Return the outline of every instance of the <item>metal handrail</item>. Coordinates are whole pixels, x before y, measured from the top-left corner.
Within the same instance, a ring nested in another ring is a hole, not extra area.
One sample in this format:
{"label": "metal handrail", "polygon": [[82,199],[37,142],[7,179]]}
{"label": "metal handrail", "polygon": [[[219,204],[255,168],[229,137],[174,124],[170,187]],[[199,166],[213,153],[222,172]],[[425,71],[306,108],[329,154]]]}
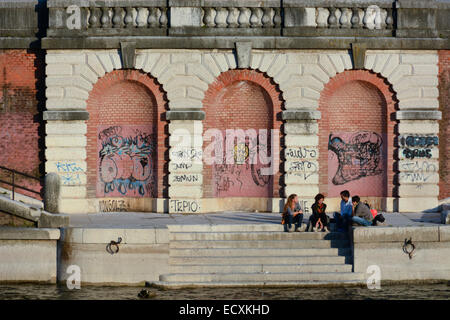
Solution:
{"label": "metal handrail", "polygon": [[2,166],[0,166],[0,170],[4,170],[8,172],[12,173],[12,181],[10,182],[0,179],[0,183],[6,184],[7,185],[12,186],[12,200],[15,200],[15,190],[16,188],[25,190],[26,191],[36,194],[40,194],[40,191],[36,191],[23,186],[18,185],[15,183],[15,179],[16,175],[22,176],[26,178],[35,180],[40,182],[40,178],[38,178],[22,172]]}

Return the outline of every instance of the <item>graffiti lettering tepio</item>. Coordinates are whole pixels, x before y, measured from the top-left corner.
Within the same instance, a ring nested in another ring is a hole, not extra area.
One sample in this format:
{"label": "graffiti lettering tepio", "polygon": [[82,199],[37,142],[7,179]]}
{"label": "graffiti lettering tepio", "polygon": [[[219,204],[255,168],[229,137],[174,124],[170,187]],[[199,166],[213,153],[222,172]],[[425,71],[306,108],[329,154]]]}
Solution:
{"label": "graffiti lettering tepio", "polygon": [[352,134],[346,143],[342,137],[336,136],[330,133],[329,140],[328,149],[335,153],[338,159],[338,168],[336,173],[332,180],[334,185],[341,185],[351,181],[365,177],[378,175],[382,173],[380,166],[382,155],[381,149],[382,139],[380,135],[374,132],[357,132],[359,133]]}

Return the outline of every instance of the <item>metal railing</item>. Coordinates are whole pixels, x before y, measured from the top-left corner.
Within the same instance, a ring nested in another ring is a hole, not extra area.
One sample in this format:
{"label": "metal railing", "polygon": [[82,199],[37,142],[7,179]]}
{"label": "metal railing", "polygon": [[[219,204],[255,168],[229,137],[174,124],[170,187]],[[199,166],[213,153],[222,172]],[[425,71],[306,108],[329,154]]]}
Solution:
{"label": "metal railing", "polygon": [[35,177],[28,174],[24,173],[2,166],[0,166],[0,173],[2,169],[3,170],[9,172],[11,175],[11,181],[7,181],[3,180],[0,177],[0,183],[2,183],[12,187],[11,193],[12,195],[12,200],[15,200],[15,189],[21,189],[30,192],[34,194],[40,195],[42,193],[39,191],[33,190],[28,188],[24,186],[18,185],[16,182],[16,177],[25,177],[25,178],[40,182],[40,178]]}

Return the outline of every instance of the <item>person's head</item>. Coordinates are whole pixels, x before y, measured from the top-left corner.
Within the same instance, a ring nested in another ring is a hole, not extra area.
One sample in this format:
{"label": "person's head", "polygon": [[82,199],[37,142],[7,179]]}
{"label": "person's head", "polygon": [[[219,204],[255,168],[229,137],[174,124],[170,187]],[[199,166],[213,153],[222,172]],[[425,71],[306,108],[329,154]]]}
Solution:
{"label": "person's head", "polygon": [[348,201],[350,197],[350,194],[348,190],[345,190],[341,192],[340,195],[342,200],[344,201]]}
{"label": "person's head", "polygon": [[352,197],[352,201],[353,205],[357,205],[360,201],[360,197],[357,195],[356,195]]}
{"label": "person's head", "polygon": [[315,202],[319,204],[322,204],[324,200],[324,195],[319,193],[319,195],[318,193],[315,197]]}
{"label": "person's head", "polygon": [[285,205],[284,210],[286,213],[287,209],[288,208],[289,208],[293,209],[297,199],[298,199],[296,194],[290,194],[288,198]]}

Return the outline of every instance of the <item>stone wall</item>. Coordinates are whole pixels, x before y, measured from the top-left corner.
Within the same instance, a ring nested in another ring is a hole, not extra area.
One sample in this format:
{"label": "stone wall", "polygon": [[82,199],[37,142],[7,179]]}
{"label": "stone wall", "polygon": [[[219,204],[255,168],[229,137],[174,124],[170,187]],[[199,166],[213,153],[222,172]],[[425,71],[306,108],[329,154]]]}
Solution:
{"label": "stone wall", "polygon": [[[450,248],[449,234],[450,228],[447,226],[435,226],[433,227],[382,227],[370,228],[358,227],[353,229],[354,272],[359,272],[368,273],[368,266],[378,266],[381,273],[381,281],[418,280],[450,280],[450,262],[449,258]],[[406,240],[410,240],[415,247],[413,252],[411,246],[405,247],[406,253],[404,250],[404,245]],[[412,252],[411,257],[407,252]]]}
{"label": "stone wall", "polygon": [[[274,117],[285,122],[282,127],[279,121],[276,126],[284,135],[285,157],[279,156],[281,167],[283,194],[297,193],[310,206],[309,202],[319,191],[319,172],[322,168],[316,163],[319,152],[319,132],[317,126],[320,122],[319,101],[323,89],[330,80],[346,70],[353,69],[352,57],[347,50],[252,50],[243,51],[239,50],[236,56],[232,50],[136,50],[135,68],[155,78],[166,94],[168,105],[167,115],[169,136],[168,175],[168,196],[170,200],[166,207],[161,203],[158,210],[173,212],[201,212],[221,210],[208,201],[205,208],[202,204],[205,199],[201,185],[203,175],[202,146],[203,116],[205,93],[213,83],[229,70],[236,69],[239,64],[245,68],[259,72],[272,81],[283,102],[282,109]],[[394,119],[398,121],[394,139],[388,139],[399,159],[398,168],[394,169],[399,174],[392,178],[392,184],[398,187],[399,200],[390,199],[384,207],[389,210],[416,211],[430,208],[437,205],[439,170],[437,147],[440,142],[433,137],[438,133],[438,56],[436,51],[404,51],[368,50],[365,56],[364,68],[385,80],[385,88],[391,87],[398,101],[398,111],[394,114],[390,108],[389,123]],[[47,114],[68,110],[75,114],[86,113],[87,98],[98,80],[112,72],[123,68],[121,57],[117,50],[49,50],[46,58],[47,66]],[[58,172],[54,164],[58,161],[86,161],[86,148],[77,142],[83,140],[86,133],[86,120],[76,120],[72,117],[69,121],[53,120],[47,122],[46,172]],[[97,211],[95,202],[73,197],[70,191],[63,192],[63,212]],[[312,171],[312,166],[292,167],[292,161],[313,161],[318,167]],[[266,210],[278,211],[278,199],[274,197],[267,202]],[[62,87],[77,87],[77,96],[71,97]],[[80,172],[80,186],[86,185],[86,173]],[[186,175],[196,175],[195,179],[179,179],[179,173]],[[185,160],[195,165],[181,167]],[[57,139],[70,134],[72,139]],[[387,168],[393,168],[393,163],[388,161]],[[207,109],[207,121],[212,118]]]}

